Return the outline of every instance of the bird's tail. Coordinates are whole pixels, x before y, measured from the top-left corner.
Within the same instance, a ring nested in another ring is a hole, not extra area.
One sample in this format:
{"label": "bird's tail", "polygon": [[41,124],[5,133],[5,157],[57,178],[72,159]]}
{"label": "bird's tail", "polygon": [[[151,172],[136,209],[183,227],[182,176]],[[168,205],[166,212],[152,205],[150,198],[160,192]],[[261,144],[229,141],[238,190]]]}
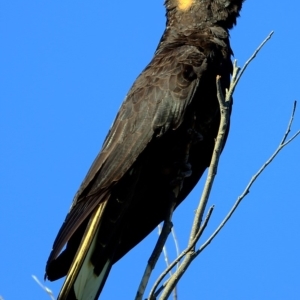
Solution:
{"label": "bird's tail", "polygon": [[107,201],[101,203],[90,219],[90,221],[85,232],[80,245],[64,282],[57,300],[97,300],[104,285],[112,265],[111,259],[107,259],[99,275],[95,274],[94,270],[94,266],[91,262],[91,257],[96,246],[96,241],[100,225],[101,216],[103,215]]}

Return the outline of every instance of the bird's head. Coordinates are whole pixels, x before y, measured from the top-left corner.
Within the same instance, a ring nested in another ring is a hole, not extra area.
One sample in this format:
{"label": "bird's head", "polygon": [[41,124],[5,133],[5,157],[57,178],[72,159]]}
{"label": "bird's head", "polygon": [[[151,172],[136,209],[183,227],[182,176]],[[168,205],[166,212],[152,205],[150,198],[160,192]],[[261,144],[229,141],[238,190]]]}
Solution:
{"label": "bird's head", "polygon": [[189,24],[191,26],[195,26],[199,27],[207,25],[205,24],[218,25],[230,29],[236,24],[236,20],[242,7],[243,0],[165,0],[165,4],[167,11],[167,25],[178,25],[181,23]]}

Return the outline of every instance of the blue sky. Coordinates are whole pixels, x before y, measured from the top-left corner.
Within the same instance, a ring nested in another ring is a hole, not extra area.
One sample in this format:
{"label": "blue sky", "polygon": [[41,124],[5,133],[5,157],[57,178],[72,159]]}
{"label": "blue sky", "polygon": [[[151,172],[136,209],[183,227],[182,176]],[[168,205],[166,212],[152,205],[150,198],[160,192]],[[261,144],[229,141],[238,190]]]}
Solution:
{"label": "blue sky", "polygon": [[[0,190],[1,194],[0,225],[0,295],[5,299],[50,299],[31,278],[32,273],[42,280],[46,261],[56,234],[68,210],[74,195],[98,151],[120,105],[134,80],[150,60],[165,26],[163,1],[0,1]],[[299,185],[300,169],[300,137],[283,151],[259,179],[225,228],[194,263],[178,286],[179,299],[300,299],[300,250],[299,233],[300,189]],[[217,179],[210,200],[216,206],[205,236],[212,232],[227,212],[252,176],[277,147],[286,129],[294,100],[299,98],[299,82],[300,54],[298,3],[284,7],[276,2],[247,0],[236,28],[231,33],[232,48],[241,66],[264,38],[274,29],[275,34],[248,69],[236,90],[230,135],[220,163]],[[146,262],[158,233],[154,232],[113,268],[104,290],[102,299],[133,299]],[[185,245],[200,192],[201,183],[176,212],[174,222],[181,250]],[[62,282],[45,283],[57,295]],[[293,125],[293,132],[300,128],[300,107]],[[165,265],[162,258],[153,275],[152,282]],[[174,255],[172,240],[167,245],[172,259]]]}

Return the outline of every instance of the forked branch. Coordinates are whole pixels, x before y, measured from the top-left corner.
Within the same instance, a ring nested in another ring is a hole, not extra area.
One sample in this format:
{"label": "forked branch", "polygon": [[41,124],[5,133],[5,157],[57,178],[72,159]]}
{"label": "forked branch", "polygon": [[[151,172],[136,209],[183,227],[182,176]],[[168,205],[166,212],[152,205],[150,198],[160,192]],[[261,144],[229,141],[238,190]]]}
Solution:
{"label": "forked branch", "polygon": [[[188,245],[186,249],[179,255],[161,275],[155,283],[151,291],[148,299],[153,300],[158,296],[159,292],[163,291],[160,300],[164,300],[168,298],[170,294],[190,264],[213,239],[227,222],[241,201],[247,194],[250,188],[256,179],[271,162],[283,147],[292,141],[300,132],[299,130],[290,140],[286,141],[288,135],[293,121],[296,105],[294,105],[291,119],[283,139],[278,148],[272,156],[254,176],[247,186],[243,194],[238,199],[228,214],[219,226],[206,242],[197,250],[195,250],[197,241],[199,240],[210,218],[213,208],[210,209],[206,218],[201,226],[204,213],[217,170],[218,163],[221,151],[223,147],[225,134],[229,121],[230,114],[229,110],[233,93],[240,78],[247,67],[267,41],[271,38],[273,31],[268,36],[256,50],[241,69],[237,65],[236,61],[233,62],[234,68],[231,83],[229,88],[226,92],[226,96],[223,95],[220,84],[220,79],[218,76],[216,80],[217,90],[217,95],[220,107],[221,117],[218,135],[216,141],[214,150],[204,189],[197,209],[192,228]],[[184,258],[178,270],[159,288],[158,287],[166,275],[182,258]]]}

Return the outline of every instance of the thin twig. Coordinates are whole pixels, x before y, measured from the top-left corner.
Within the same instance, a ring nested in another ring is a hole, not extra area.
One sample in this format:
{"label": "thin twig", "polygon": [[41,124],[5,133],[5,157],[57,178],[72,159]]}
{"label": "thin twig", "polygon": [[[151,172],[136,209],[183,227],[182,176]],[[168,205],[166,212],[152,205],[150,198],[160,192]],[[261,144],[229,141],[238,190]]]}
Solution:
{"label": "thin twig", "polygon": [[176,255],[179,256],[180,252],[179,244],[178,241],[175,231],[174,226],[171,231],[173,239],[175,246],[176,251]]}
{"label": "thin twig", "polygon": [[[164,245],[163,250],[164,259],[167,267],[168,267],[170,263],[169,260],[167,251],[166,246],[167,245]],[[158,235],[160,235],[162,230],[162,227],[160,223],[158,226]],[[172,272],[170,272],[170,275],[172,275]]]}
{"label": "thin twig", "polygon": [[211,190],[215,177],[217,173],[217,168],[220,155],[223,147],[226,134],[227,127],[229,123],[230,113],[231,97],[227,102],[224,98],[220,84],[220,78],[218,75],[216,80],[217,90],[217,96],[219,101],[220,109],[220,116],[221,114],[219,129],[215,144],[210,166],[208,172],[207,179],[204,186],[202,195],[198,206],[196,211],[194,220],[190,236],[190,243],[195,237],[199,229]]}
{"label": "thin twig", "polygon": [[[168,278],[156,291],[154,295],[154,298],[151,298],[152,299],[156,299],[160,293],[165,287],[167,284],[169,280]],[[151,299],[149,297],[149,300]],[[146,300],[148,300],[147,298]]]}
{"label": "thin twig", "polygon": [[[254,52],[252,55],[246,62],[240,71],[238,71],[238,73],[234,81],[235,81],[233,85],[230,85],[228,95],[230,98],[233,94],[236,86],[244,72],[253,59],[255,58],[258,53],[267,42],[267,41],[271,39],[271,38],[274,33],[274,31],[271,31],[270,33],[265,39],[258,47]],[[236,62],[235,60],[234,62]]]}
{"label": "thin twig", "polygon": [[292,114],[285,134],[282,141],[279,145],[277,149],[275,151],[271,156],[251,179],[244,191],[238,198],[233,206],[227,215],[218,227],[214,232],[201,247],[197,251],[197,255],[201,253],[211,242],[214,238],[224,226],[230,218],[240,203],[250,191],[250,189],[253,184],[260,175],[265,169],[273,160],[281,150],[300,134],[300,130],[296,132],[293,137],[286,141],[286,139],[290,131],[291,127],[294,117],[296,106],[296,100],[294,103]]}
{"label": "thin twig", "polygon": [[[209,210],[203,223],[203,224],[189,247],[184,250],[169,266],[170,267],[166,268],[156,281],[153,286],[149,294],[148,300],[149,299],[150,300],[155,299],[160,292],[164,287],[168,281],[165,282],[162,287],[160,287],[155,293],[155,291],[160,283],[163,279],[176,264],[190,251],[194,248],[195,245],[201,235],[205,229],[209,221],[215,206],[211,206]],[[153,297],[154,294],[154,299]]]}
{"label": "thin twig", "polygon": [[[35,275],[32,275],[32,277],[41,288],[50,296],[51,300],[55,300],[56,299],[55,296],[54,296],[52,291],[47,287],[41,283]],[[0,299],[1,300],[1,297]]]}
{"label": "thin twig", "polygon": [[[217,171],[218,163],[220,155],[224,145],[224,141],[226,134],[227,127],[229,123],[230,115],[230,108],[232,100],[232,94],[238,82],[239,72],[240,68],[237,66],[237,62],[234,60],[233,67],[233,72],[230,87],[226,94],[226,98],[225,99],[222,90],[219,75],[216,80],[217,92],[217,96],[220,108],[220,122],[218,134],[216,140],[212,158],[207,177],[200,201],[196,211],[192,228],[190,236],[190,243],[194,238],[200,226],[210,193]],[[252,60],[247,60],[248,64]],[[243,70],[247,69],[244,65]],[[256,54],[251,56],[254,57]],[[259,49],[263,46],[261,45]],[[254,51],[257,53],[257,50]]]}
{"label": "thin twig", "polygon": [[175,205],[175,202],[176,198],[174,197],[170,203],[169,209],[168,211],[168,215],[163,225],[162,231],[159,237],[152,253],[149,259],[141,281],[136,295],[135,300],[142,300],[145,290],[152,272],[160,255],[166,241],[173,225],[171,221]]}
{"label": "thin twig", "polygon": [[294,103],[292,113],[287,129],[285,134],[280,144],[283,145],[286,140],[286,139],[288,136],[291,130],[291,127],[293,122],[296,109],[297,105],[297,101],[294,101]]}
{"label": "thin twig", "polygon": [[[167,251],[167,249],[166,245],[164,245],[163,249],[164,261],[165,259],[166,267],[168,267],[170,265],[169,258]],[[176,285],[173,291],[173,299],[176,300],[177,300],[178,296],[177,298],[177,290]],[[160,235],[162,230],[161,225],[160,223],[158,226],[158,234]],[[172,271],[170,269],[169,273],[171,277],[172,275]],[[173,233],[173,228],[172,226],[171,232]],[[173,237],[174,239],[174,236]]]}
{"label": "thin twig", "polygon": [[[175,232],[175,228],[173,227],[171,231],[173,239],[175,246],[176,252],[176,256],[177,258],[180,254],[180,252],[178,240]],[[177,286],[175,286],[174,293],[174,300],[177,300],[178,299],[178,295]],[[179,267],[179,261],[177,264],[177,270]]]}

